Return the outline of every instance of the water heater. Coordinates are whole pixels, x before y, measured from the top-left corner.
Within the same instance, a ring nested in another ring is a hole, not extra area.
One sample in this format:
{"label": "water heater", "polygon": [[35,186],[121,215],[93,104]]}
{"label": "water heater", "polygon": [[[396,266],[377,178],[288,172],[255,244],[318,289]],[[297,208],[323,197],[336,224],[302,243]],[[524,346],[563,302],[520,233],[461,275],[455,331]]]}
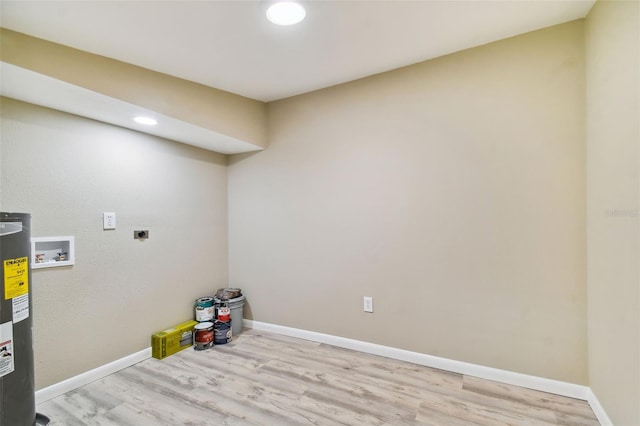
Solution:
{"label": "water heater", "polygon": [[32,339],[32,310],[30,256],[30,215],[22,213],[8,213],[0,212],[0,260],[2,267],[2,286],[0,290],[0,426],[32,426],[38,424],[36,420],[34,382],[34,357]]}

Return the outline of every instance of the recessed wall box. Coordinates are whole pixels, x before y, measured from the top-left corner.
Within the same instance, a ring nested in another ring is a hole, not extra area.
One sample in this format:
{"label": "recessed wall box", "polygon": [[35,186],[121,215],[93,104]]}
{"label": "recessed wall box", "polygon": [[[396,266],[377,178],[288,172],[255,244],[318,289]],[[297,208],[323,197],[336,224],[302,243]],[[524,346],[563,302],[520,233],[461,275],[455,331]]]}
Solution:
{"label": "recessed wall box", "polygon": [[69,266],[74,264],[75,259],[74,240],[74,236],[64,236],[62,237],[35,237],[31,238],[31,268],[35,269],[53,267]]}
{"label": "recessed wall box", "polygon": [[149,238],[149,230],[134,230],[134,239],[145,239]]}

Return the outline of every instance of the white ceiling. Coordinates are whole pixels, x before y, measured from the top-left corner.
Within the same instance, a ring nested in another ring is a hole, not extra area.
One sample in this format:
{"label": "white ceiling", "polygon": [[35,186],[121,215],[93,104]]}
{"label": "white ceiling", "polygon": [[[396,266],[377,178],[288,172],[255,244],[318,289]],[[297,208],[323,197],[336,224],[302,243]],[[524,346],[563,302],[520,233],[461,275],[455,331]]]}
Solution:
{"label": "white ceiling", "polygon": [[596,0],[505,0],[339,1],[317,0],[304,2],[308,17],[300,24],[290,27],[275,26],[264,19],[265,2],[247,0],[101,1],[32,1],[0,0],[0,25],[6,28],[221,89],[258,100],[271,101],[341,83],[545,27],[585,17]]}

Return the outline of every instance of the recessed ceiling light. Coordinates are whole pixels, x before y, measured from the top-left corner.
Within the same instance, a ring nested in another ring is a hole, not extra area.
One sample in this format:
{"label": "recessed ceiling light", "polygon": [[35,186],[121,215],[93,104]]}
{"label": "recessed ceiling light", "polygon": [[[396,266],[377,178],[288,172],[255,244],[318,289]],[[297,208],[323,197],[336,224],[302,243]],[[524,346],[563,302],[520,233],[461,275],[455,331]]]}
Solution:
{"label": "recessed ceiling light", "polygon": [[291,1],[284,1],[275,3],[268,8],[266,14],[267,18],[274,24],[285,26],[297,24],[305,18],[306,12],[303,6],[298,3]]}
{"label": "recessed ceiling light", "polygon": [[140,116],[138,116],[133,119],[137,123],[145,125],[150,125],[150,126],[158,124],[157,120],[154,119],[150,117]]}

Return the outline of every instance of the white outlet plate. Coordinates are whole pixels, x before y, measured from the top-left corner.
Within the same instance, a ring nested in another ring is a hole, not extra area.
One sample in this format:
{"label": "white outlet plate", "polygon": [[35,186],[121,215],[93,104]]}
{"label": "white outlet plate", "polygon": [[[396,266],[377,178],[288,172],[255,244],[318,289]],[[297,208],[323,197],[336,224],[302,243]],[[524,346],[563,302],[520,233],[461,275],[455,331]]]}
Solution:
{"label": "white outlet plate", "polygon": [[371,313],[373,312],[373,298],[371,297],[365,296],[363,300],[363,306],[364,312],[368,312]]}
{"label": "white outlet plate", "polygon": [[114,212],[104,212],[103,215],[103,229],[105,230],[116,229],[116,213]]}

